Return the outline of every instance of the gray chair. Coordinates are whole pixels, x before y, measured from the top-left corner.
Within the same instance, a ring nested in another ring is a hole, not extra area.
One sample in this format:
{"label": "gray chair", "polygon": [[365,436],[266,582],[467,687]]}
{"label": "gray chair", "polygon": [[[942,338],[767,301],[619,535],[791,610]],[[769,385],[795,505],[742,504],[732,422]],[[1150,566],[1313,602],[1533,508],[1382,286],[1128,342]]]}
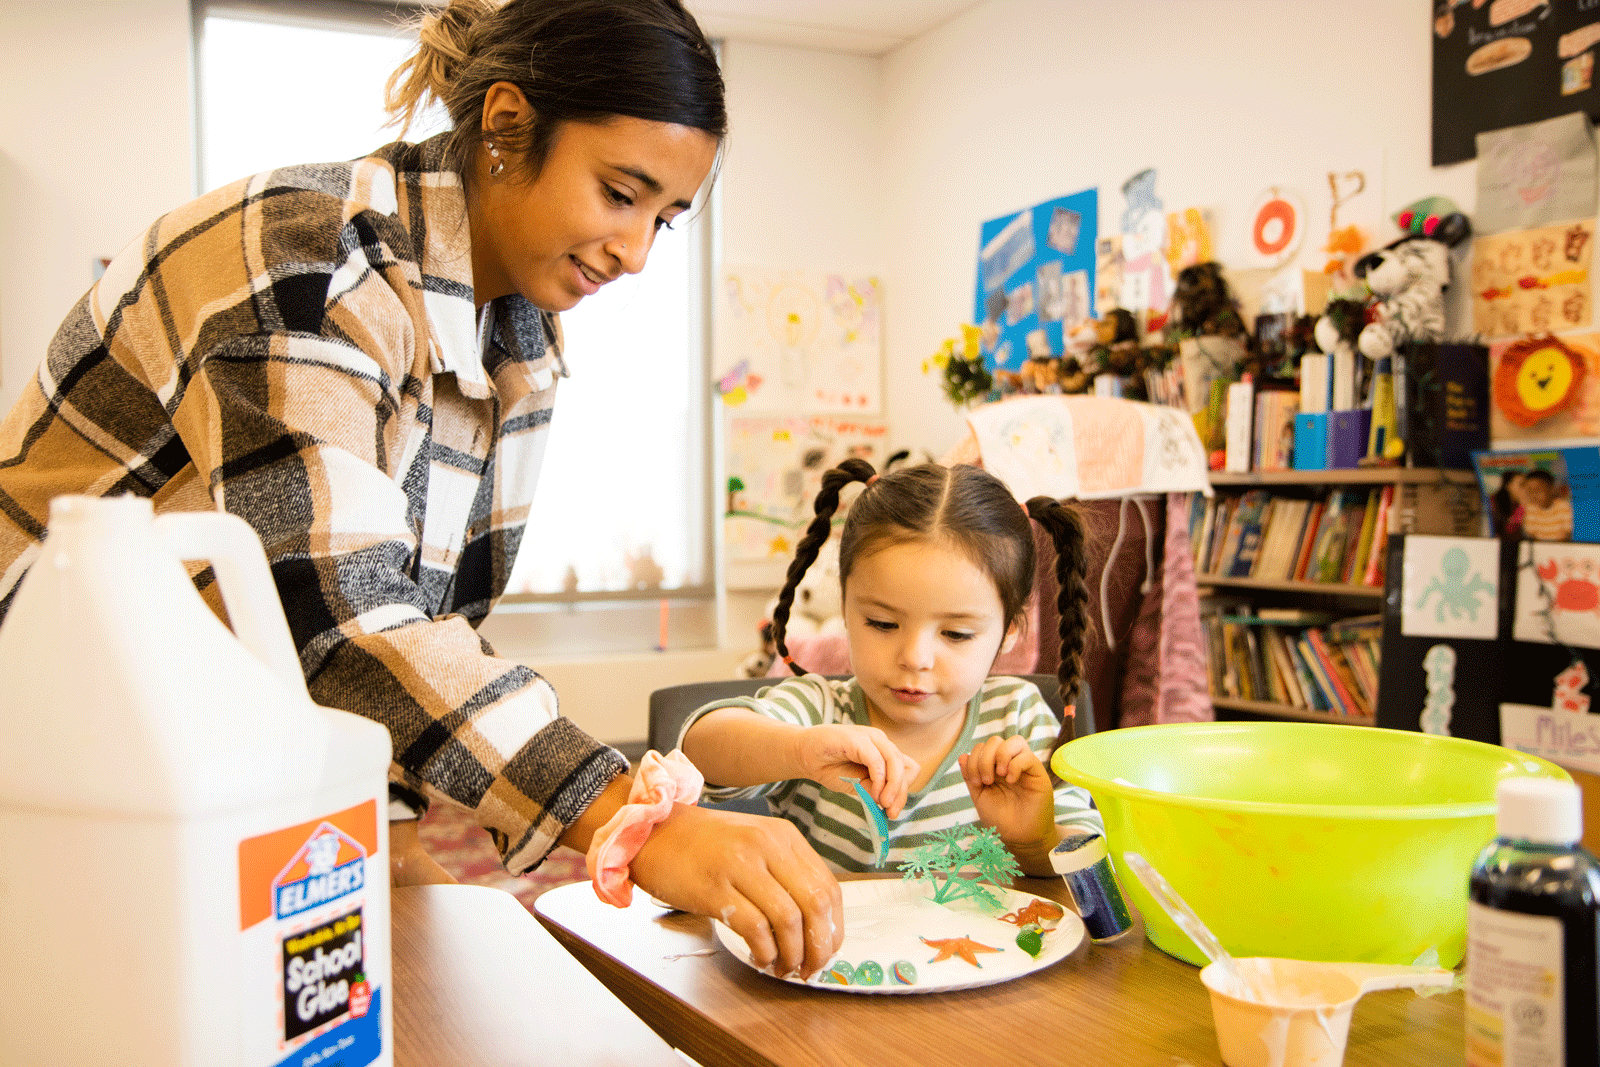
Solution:
{"label": "gray chair", "polygon": [[[683,684],[661,688],[651,693],[649,704],[648,746],[662,754],[674,748],[683,725],[696,710],[713,701],[742,696],[754,696],[759,690],[779,682],[781,678],[764,677],[721,680]],[[1086,682],[1081,682],[1074,723],[1076,735],[1083,736],[1094,732],[1094,716],[1090,691]],[[1063,710],[1058,679],[1055,675],[1024,675],[1026,679],[1033,682],[1059,720]],[[730,800],[723,803],[702,802],[703,806],[768,815],[770,811],[764,798]]]}

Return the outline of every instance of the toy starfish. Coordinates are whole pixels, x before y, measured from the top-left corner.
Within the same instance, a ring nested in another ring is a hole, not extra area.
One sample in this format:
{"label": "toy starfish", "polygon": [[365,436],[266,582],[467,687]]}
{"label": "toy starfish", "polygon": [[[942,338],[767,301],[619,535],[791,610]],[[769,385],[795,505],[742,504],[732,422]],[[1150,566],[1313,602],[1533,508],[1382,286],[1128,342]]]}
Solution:
{"label": "toy starfish", "polygon": [[999,916],[1004,921],[1012,923],[1020,927],[1030,923],[1042,925],[1058,923],[1064,916],[1064,909],[1059,905],[1045,899],[1035,899],[1032,903],[1014,912]]}
{"label": "toy starfish", "polygon": [[981,969],[982,965],[976,961],[975,955],[980,952],[995,953],[1003,951],[973,941],[967,937],[940,939],[918,938],[924,943],[939,950],[939,954],[928,962],[933,963],[959,956],[967,962]]}

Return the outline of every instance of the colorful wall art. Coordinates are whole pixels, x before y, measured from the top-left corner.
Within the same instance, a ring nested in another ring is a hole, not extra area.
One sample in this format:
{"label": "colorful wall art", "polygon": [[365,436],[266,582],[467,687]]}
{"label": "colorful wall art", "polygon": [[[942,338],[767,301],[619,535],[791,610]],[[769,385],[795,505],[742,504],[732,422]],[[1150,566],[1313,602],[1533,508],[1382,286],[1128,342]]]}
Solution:
{"label": "colorful wall art", "polygon": [[789,559],[800,534],[811,517],[811,504],[820,486],[821,474],[848,457],[864,458],[876,468],[883,467],[889,425],[880,419],[857,419],[824,415],[797,417],[735,416],[727,418],[727,474],[724,531],[728,559],[743,562]]}
{"label": "colorful wall art", "polygon": [[1519,547],[1513,637],[1520,641],[1600,649],[1600,545],[1570,543],[1556,544],[1528,542]]}
{"label": "colorful wall art", "polygon": [[1029,355],[1029,334],[1035,334],[1034,348],[1047,355],[1063,352],[1063,326],[1094,317],[1098,208],[1097,192],[1092,189],[1056,199],[983,223],[980,233],[973,320],[983,328],[983,354],[987,366],[1016,370]]}
{"label": "colorful wall art", "polygon": [[1589,327],[1593,321],[1590,269],[1594,251],[1595,220],[1591,218],[1479,238],[1473,242],[1471,285],[1473,330],[1488,339]]}
{"label": "colorful wall art", "polygon": [[1493,639],[1498,638],[1499,541],[1488,538],[1466,538],[1412,535],[1405,538],[1403,559],[1401,629],[1406,636]]}
{"label": "colorful wall art", "polygon": [[882,404],[882,332],[880,283],[875,277],[843,273],[741,266],[724,268],[716,324],[716,387],[725,404],[748,412],[877,414]]}

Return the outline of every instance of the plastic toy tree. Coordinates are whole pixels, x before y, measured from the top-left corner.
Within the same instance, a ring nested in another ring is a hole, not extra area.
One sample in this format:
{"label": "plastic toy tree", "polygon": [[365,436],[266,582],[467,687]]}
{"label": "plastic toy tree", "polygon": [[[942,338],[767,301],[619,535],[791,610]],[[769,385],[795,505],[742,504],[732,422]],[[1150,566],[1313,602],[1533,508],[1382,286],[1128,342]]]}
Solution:
{"label": "plastic toy tree", "polygon": [[994,829],[985,827],[970,832],[967,828],[956,827],[933,832],[928,842],[916,848],[900,868],[908,881],[932,880],[934,884],[933,900],[942,905],[967,897],[975,898],[988,908],[1004,908],[1004,901],[989,887],[1001,885],[1022,874],[1021,869]]}

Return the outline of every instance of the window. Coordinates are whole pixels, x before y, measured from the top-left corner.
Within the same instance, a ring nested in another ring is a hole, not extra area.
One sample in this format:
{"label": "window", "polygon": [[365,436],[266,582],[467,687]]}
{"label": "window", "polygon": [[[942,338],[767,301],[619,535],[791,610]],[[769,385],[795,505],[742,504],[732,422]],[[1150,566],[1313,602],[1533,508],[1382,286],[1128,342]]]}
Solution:
{"label": "window", "polygon": [[[491,640],[534,643],[544,652],[643,651],[662,643],[669,627],[674,648],[715,645],[710,408],[706,348],[710,207],[689,212],[674,229],[661,231],[644,273],[621,279],[562,315],[571,377],[562,383],[537,493],[508,595],[497,612]],[[276,166],[358,156],[395,136],[381,105],[384,81],[414,44],[402,21],[415,7],[355,0],[195,0],[199,183],[203,190]],[[418,139],[448,127],[441,109],[406,135]]]}

